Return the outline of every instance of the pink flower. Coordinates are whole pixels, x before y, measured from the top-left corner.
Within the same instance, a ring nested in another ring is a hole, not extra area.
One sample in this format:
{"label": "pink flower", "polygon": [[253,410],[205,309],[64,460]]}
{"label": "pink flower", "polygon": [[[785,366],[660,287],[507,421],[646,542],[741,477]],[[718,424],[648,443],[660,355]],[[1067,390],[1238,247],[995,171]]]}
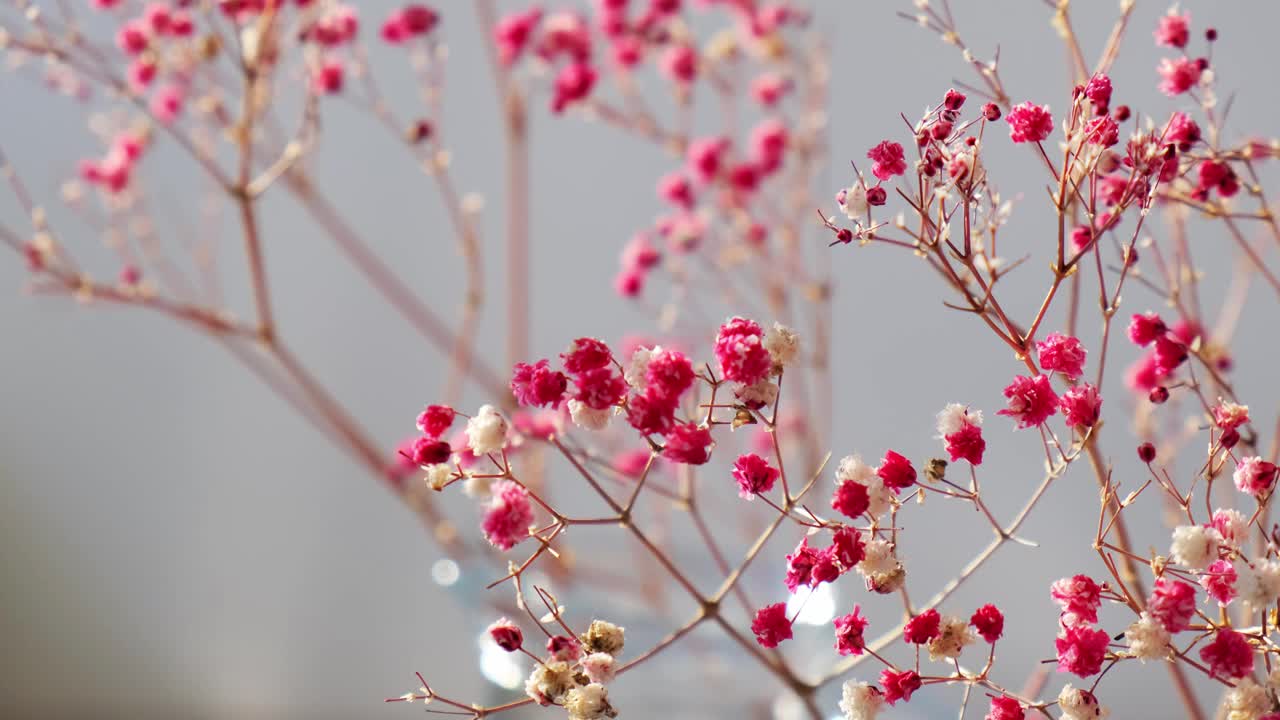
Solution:
{"label": "pink flower", "polygon": [[1014,143],[1033,142],[1038,142],[1047,138],[1053,132],[1053,119],[1047,107],[1038,106],[1030,102],[1025,102],[1010,109],[1006,119],[1010,126],[1010,138]]}
{"label": "pink flower", "polygon": [[941,618],[939,612],[935,609],[929,609],[910,619],[905,625],[903,631],[903,637],[907,642],[918,645],[926,644],[940,636],[940,624]]}
{"label": "pink flower", "polygon": [[760,609],[756,614],[751,626],[752,631],[761,646],[767,648],[775,648],[783,641],[793,638],[791,623],[786,616],[786,603],[776,603]]}
{"label": "pink flower", "polygon": [[1046,375],[1037,375],[1033,377],[1019,376],[1002,392],[1008,400],[1008,407],[997,413],[1015,418],[1019,429],[1034,427],[1039,425],[1057,412],[1059,399],[1053,390]]}
{"label": "pink flower", "polygon": [[116,35],[116,43],[120,50],[129,55],[137,55],[146,50],[150,42],[147,27],[141,19],[128,21],[120,27]]}
{"label": "pink flower", "polygon": [[1171,10],[1160,18],[1156,29],[1153,34],[1157,45],[1176,48],[1185,48],[1189,39],[1190,12],[1186,12],[1180,15]]}
{"label": "pink flower", "polygon": [[1237,489],[1261,500],[1270,494],[1276,483],[1278,469],[1276,465],[1257,456],[1243,457],[1237,464],[1233,477]]}
{"label": "pink flower", "polygon": [[563,373],[550,369],[548,360],[544,359],[533,365],[517,362],[510,383],[510,387],[516,399],[521,405],[529,407],[557,407],[562,400],[567,388],[568,379]]}
{"label": "pink flower", "polygon": [[628,387],[622,375],[607,366],[579,372],[574,379],[576,400],[595,410],[603,410],[618,404],[626,393]]}
{"label": "pink flower", "polygon": [[1133,315],[1128,326],[1128,336],[1132,342],[1142,347],[1147,346],[1166,333],[1167,327],[1159,315],[1153,312],[1138,314]]}
{"label": "pink flower", "polygon": [[1110,638],[1106,632],[1082,624],[1066,627],[1055,641],[1058,657],[1058,672],[1071,672],[1083,678],[1096,674],[1101,670]]}
{"label": "pink flower", "polygon": [[692,184],[686,174],[681,171],[674,171],[660,178],[657,190],[659,197],[665,201],[682,209],[689,210],[694,206],[695,198]]}
{"label": "pink flower", "polygon": [[880,682],[884,689],[884,698],[887,703],[892,706],[899,700],[909,702],[913,693],[923,685],[920,676],[914,670],[896,671],[889,669],[884,669],[880,676]]}
{"label": "pink flower", "polygon": [[1199,81],[1202,70],[1198,61],[1185,57],[1177,58],[1162,58],[1157,70],[1162,79],[1159,85],[1159,89],[1163,94],[1172,97],[1188,91]]}
{"label": "pink flower", "polygon": [[776,73],[765,73],[754,78],[751,84],[751,93],[756,102],[766,107],[774,107],[784,94],[790,91],[792,84],[789,78]]}
{"label": "pink flower", "polygon": [[853,480],[846,480],[837,485],[831,501],[832,508],[849,518],[856,519],[868,510],[870,504],[868,488]]}
{"label": "pink flower", "polygon": [[1201,131],[1198,125],[1189,117],[1185,114],[1180,112],[1174,112],[1167,124],[1164,136],[1164,142],[1178,146],[1178,150],[1189,150],[1192,145],[1201,140]]}
{"label": "pink flower", "polygon": [[1073,381],[1081,375],[1087,352],[1080,341],[1074,337],[1056,333],[1050,333],[1044,340],[1038,341],[1036,345],[1042,369],[1060,372]]}
{"label": "pink flower", "polygon": [[1003,696],[992,697],[991,708],[984,720],[1024,720],[1025,713],[1019,701],[1011,697]]}
{"label": "pink flower", "polygon": [[1215,634],[1213,640],[1201,648],[1199,654],[1200,659],[1208,666],[1212,677],[1236,679],[1250,675],[1254,666],[1254,650],[1244,635],[1228,628],[1219,628]]}
{"label": "pink flower", "polygon": [[1177,633],[1187,628],[1194,614],[1196,606],[1194,587],[1187,583],[1163,577],[1155,581],[1151,596],[1148,601],[1148,612],[1171,633]]}
{"label": "pink flower", "polygon": [[581,656],[581,643],[575,638],[563,635],[557,635],[548,638],[546,645],[547,654],[550,658],[558,661],[571,662],[578,660]]}
{"label": "pink flower", "polygon": [[340,59],[333,57],[325,57],[311,71],[311,91],[318,95],[332,95],[341,92],[344,85],[345,69]]}
{"label": "pink flower", "polygon": [[1234,170],[1225,162],[1207,159],[1200,163],[1198,170],[1198,190],[1206,198],[1210,190],[1216,189],[1221,196],[1230,197],[1236,194],[1240,187],[1238,178]]}
{"label": "pink flower", "polygon": [[896,494],[916,483],[917,472],[907,458],[889,449],[886,453],[880,467],[876,470],[877,474],[883,481],[885,486],[891,489]]}
{"label": "pink flower", "polygon": [[509,550],[528,536],[528,529],[534,520],[534,514],[527,490],[518,484],[508,480],[501,480],[494,483],[491,489],[492,497],[482,520],[482,529],[488,541],[494,546],[503,551]]}
{"label": "pink flower", "polygon": [[808,545],[806,536],[792,553],[786,556],[787,568],[784,582],[790,593],[795,593],[799,586],[816,586],[817,582],[813,582],[812,574],[814,567],[818,561],[818,551]]}
{"label": "pink flower", "polygon": [[784,155],[790,141],[789,132],[785,123],[777,118],[766,118],[753,128],[750,139],[750,145],[752,158],[762,175],[769,175],[782,167]]}
{"label": "pink flower", "polygon": [[1061,606],[1064,617],[1064,624],[1072,625],[1080,622],[1097,623],[1097,612],[1101,602],[1101,587],[1089,577],[1081,573],[1071,578],[1062,578],[1051,585],[1051,598]]}
{"label": "pink flower", "polygon": [[841,527],[833,533],[830,549],[835,558],[846,571],[850,570],[865,557],[865,550],[860,533],[848,527]]}
{"label": "pink flower", "polygon": [[523,634],[520,628],[508,619],[504,617],[490,625],[487,631],[497,646],[508,652],[514,652],[521,649],[523,644]]}
{"label": "pink flower", "polygon": [[676,44],[668,48],[659,59],[659,67],[662,73],[670,80],[680,86],[688,87],[697,78],[698,65],[697,52],[690,46],[683,44]]}
{"label": "pink flower", "polygon": [[1201,584],[1205,589],[1208,595],[1225,608],[1236,596],[1236,584],[1238,577],[1233,565],[1229,560],[1221,559],[1211,564],[1207,569],[1206,573],[1201,576]]}
{"label": "pink flower", "polygon": [[675,404],[667,401],[667,398],[650,390],[643,393],[632,395],[628,401],[626,410],[628,423],[643,435],[668,434],[675,424]]}
{"label": "pink flower", "polygon": [[958,431],[945,436],[946,449],[952,462],[962,458],[975,466],[982,464],[986,444],[982,434],[981,427],[977,425],[965,425]]}
{"label": "pink flower", "polygon": [[150,111],[162,125],[169,125],[173,123],[181,112],[185,98],[185,91],[177,85],[167,85],[160,88],[153,94],[148,107]]}
{"label": "pink flower", "polygon": [[646,370],[646,382],[648,391],[664,399],[674,406],[680,397],[694,382],[695,375],[691,361],[684,353],[670,349],[664,349],[650,357]]}
{"label": "pink flower", "polygon": [[1096,424],[1100,416],[1100,411],[1102,400],[1096,387],[1087,383],[1083,383],[1067,390],[1061,397],[1060,406],[1065,420],[1069,426],[1088,428]]}
{"label": "pink flower", "polygon": [[449,443],[430,437],[420,437],[415,440],[410,450],[410,457],[415,464],[421,466],[432,465],[447,462],[452,453]]}
{"label": "pink flower", "polygon": [[1098,108],[1105,112],[1110,103],[1113,89],[1111,79],[1105,74],[1099,73],[1092,76],[1085,86],[1084,91],[1085,96]]}
{"label": "pink flower", "polygon": [[860,615],[860,606],[855,605],[853,612],[845,616],[837,617],[834,622],[836,642],[835,647],[840,655],[845,656],[862,654],[865,648],[864,632],[868,624],[868,620]]}
{"label": "pink flower", "polygon": [[560,355],[565,370],[572,374],[603,367],[612,362],[613,358],[611,351],[605,343],[597,339],[583,337],[575,340],[566,352]]}
{"label": "pink flower", "polygon": [[740,497],[750,500],[756,495],[771,491],[780,473],[763,458],[753,453],[748,453],[740,456],[735,462],[732,469],[732,475],[738,484]]}
{"label": "pink flower", "polygon": [[711,183],[717,177],[723,164],[723,159],[729,148],[729,142],[725,137],[715,136],[695,140],[690,143],[686,152],[686,163],[689,171],[700,182],[704,184]]}
{"label": "pink flower", "polygon": [[725,379],[750,385],[766,378],[772,370],[772,359],[763,344],[763,332],[757,323],[740,317],[734,317],[720,327],[715,344],[715,352],[722,374]]}
{"label": "pink flower", "polygon": [[906,168],[906,164],[902,144],[885,140],[868,151],[867,157],[873,161],[872,172],[879,180],[884,181],[890,180],[893,176],[904,175]]}
{"label": "pink flower", "polygon": [[1161,336],[1156,339],[1154,357],[1157,371],[1161,376],[1168,375],[1188,358],[1187,345],[1177,339],[1166,336]]}
{"label": "pink flower", "polygon": [[692,422],[688,422],[675,425],[666,436],[666,443],[662,453],[663,457],[678,463],[693,465],[705,464],[710,458],[711,449],[714,444],[709,429],[703,428]]}
{"label": "pink flower", "polygon": [[590,94],[595,84],[597,77],[596,71],[591,65],[584,62],[576,62],[563,66],[555,77],[551,108],[554,113],[562,113],[568,106],[586,99]]}
{"label": "pink flower", "polygon": [[970,624],[987,643],[994,643],[1003,635],[1004,621],[1004,616],[996,606],[988,604],[979,608],[970,619]]}
{"label": "pink flower", "polygon": [[1102,116],[1090,120],[1085,127],[1085,135],[1089,143],[1106,147],[1111,147],[1119,143],[1119,126],[1111,116]]}
{"label": "pink flower", "polygon": [[496,24],[494,30],[494,41],[497,46],[500,63],[506,66],[511,65],[524,51],[541,17],[541,9],[535,6],[524,12],[511,13],[502,17]]}
{"label": "pink flower", "polygon": [[1222,430],[1234,429],[1250,421],[1248,407],[1233,403],[1220,400],[1218,404],[1213,408],[1214,423]]}

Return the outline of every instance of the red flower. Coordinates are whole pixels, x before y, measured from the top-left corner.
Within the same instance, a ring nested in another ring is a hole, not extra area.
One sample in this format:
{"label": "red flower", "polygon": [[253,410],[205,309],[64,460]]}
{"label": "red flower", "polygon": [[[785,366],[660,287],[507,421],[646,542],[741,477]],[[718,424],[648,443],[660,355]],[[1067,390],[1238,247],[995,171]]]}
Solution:
{"label": "red flower", "polygon": [[703,428],[692,422],[676,424],[666,436],[666,443],[662,452],[663,456],[675,462],[692,465],[699,465],[704,464],[710,459],[711,449],[714,444],[709,429]]}
{"label": "red flower", "polygon": [[1073,380],[1081,375],[1086,357],[1088,352],[1077,338],[1057,333],[1051,333],[1043,340],[1036,343],[1038,353],[1042,369],[1060,372],[1069,378]]}
{"label": "red flower", "polygon": [[1106,632],[1081,624],[1064,628],[1063,632],[1055,641],[1058,657],[1058,672],[1070,672],[1084,678],[1100,672],[1110,638]]}
{"label": "red flower", "polygon": [[930,609],[914,617],[905,624],[903,632],[903,637],[907,642],[919,645],[927,643],[940,636],[940,613],[935,609]]}
{"label": "red flower", "polygon": [[846,571],[851,569],[865,557],[865,550],[860,533],[850,528],[842,527],[833,533],[830,549],[836,559]]}
{"label": "red flower", "polygon": [[429,437],[437,438],[450,428],[456,414],[451,406],[443,405],[430,405],[417,417],[417,428]]}
{"label": "red flower", "polygon": [[776,648],[780,642],[793,638],[791,622],[786,617],[786,603],[776,603],[760,609],[752,622],[751,629],[760,645],[766,648]]}
{"label": "red flower", "polygon": [[510,384],[511,389],[518,403],[524,406],[551,407],[558,406],[567,388],[568,378],[562,373],[551,369],[547,360],[543,359],[532,365],[521,363],[516,364]]}
{"label": "red flower", "polygon": [[523,635],[520,628],[506,618],[502,618],[489,626],[488,631],[489,635],[500,648],[508,652],[514,652],[522,648],[523,642]]}
{"label": "red flower", "polygon": [[492,498],[482,521],[482,530],[490,543],[501,550],[509,550],[528,536],[528,529],[535,519],[528,493],[523,487],[511,481],[503,480],[495,483],[492,487]]}
{"label": "red flower", "polygon": [[853,480],[846,480],[837,486],[832,498],[831,505],[833,509],[854,520],[868,510],[870,504],[868,491],[867,487]]}
{"label": "red flower", "polygon": [[1013,698],[1006,696],[992,697],[991,708],[984,720],[1024,720],[1025,713],[1019,701]]}
{"label": "red flower", "polygon": [[853,655],[861,655],[865,647],[864,632],[868,624],[868,620],[860,615],[860,606],[855,605],[853,612],[847,615],[835,618],[834,622],[836,642],[835,647],[840,655],[844,656]]}
{"label": "red flower", "polygon": [[787,569],[784,581],[788,590],[794,594],[799,586],[815,584],[812,577],[813,570],[819,559],[818,550],[807,545],[807,537],[802,540],[793,553],[786,556]]}
{"label": "red flower", "polygon": [[1004,624],[1004,617],[996,606],[988,604],[979,608],[971,618],[970,623],[986,642],[994,643],[1002,636]]}
{"label": "red flower", "polygon": [[880,681],[884,689],[884,699],[891,707],[898,700],[909,702],[913,693],[920,688],[922,684],[920,676],[914,670],[896,671],[886,669],[881,672]]}
{"label": "red flower", "polygon": [[1212,641],[1201,648],[1199,654],[1200,658],[1209,668],[1212,676],[1222,678],[1238,679],[1250,675],[1254,666],[1254,650],[1244,635],[1228,628],[1221,628],[1216,632]]}
{"label": "red flower", "polygon": [[1014,143],[1033,142],[1038,142],[1047,138],[1053,132],[1053,119],[1047,107],[1038,106],[1030,102],[1025,102],[1010,109],[1006,119],[1010,126],[1010,138]]}
{"label": "red flower", "polygon": [[975,466],[982,464],[985,447],[985,443],[980,426],[972,424],[966,424],[959,430],[944,437],[946,448],[952,462],[962,458]]}
{"label": "red flower", "polygon": [[1064,615],[1072,616],[1070,624],[1080,622],[1097,623],[1097,612],[1101,602],[1101,587],[1089,577],[1081,573],[1071,578],[1062,578],[1051,585],[1051,598],[1061,606]]}
{"label": "red flower", "polygon": [[1207,594],[1222,606],[1228,605],[1236,596],[1237,571],[1229,560],[1220,559],[1210,565],[1205,574],[1201,576],[1201,584],[1206,590]]}
{"label": "red flower", "polygon": [[885,486],[889,488],[896,494],[902,490],[911,486],[916,482],[917,474],[915,469],[907,458],[889,449],[885,455],[881,465],[877,470],[877,474],[883,481]]}
{"label": "red flower", "polygon": [[429,437],[419,437],[413,443],[410,454],[414,463],[420,466],[431,465],[447,462],[452,452],[449,443]]}
{"label": "red flower", "polygon": [[1176,48],[1183,48],[1187,45],[1189,38],[1189,30],[1190,16],[1189,12],[1180,15],[1171,11],[1160,18],[1156,29],[1153,34],[1157,45]]}
{"label": "red flower", "polygon": [[1061,397],[1060,406],[1068,426],[1090,428],[1099,420],[1102,401],[1096,387],[1087,383],[1083,383],[1067,390]]}
{"label": "red flower", "polygon": [[627,391],[627,385],[623,377],[611,368],[601,367],[581,372],[574,379],[576,390],[575,398],[591,409],[602,410],[618,404]]}
{"label": "red flower", "polygon": [[763,332],[757,323],[740,317],[734,317],[719,328],[714,351],[722,373],[726,379],[748,385],[753,384],[767,377],[772,367],[772,359],[763,344]]}
{"label": "red flower", "polygon": [[906,164],[902,144],[885,140],[867,152],[867,157],[873,161],[872,172],[879,180],[886,181],[897,175],[904,175],[906,168]]}
{"label": "red flower", "polygon": [[1036,375],[1035,377],[1017,376],[1011,384],[1005,388],[1003,393],[1008,400],[1008,407],[997,414],[1010,416],[1016,420],[1018,429],[1038,426],[1058,411],[1059,398],[1053,390],[1046,375]]}
{"label": "red flower", "polygon": [[1161,92],[1170,97],[1186,92],[1195,86],[1199,80],[1202,70],[1200,65],[1197,61],[1187,57],[1163,58],[1157,68],[1162,79],[1158,87]]}
{"label": "red flower", "polygon": [[576,339],[570,346],[568,350],[560,356],[566,371],[573,374],[606,366],[612,361],[613,357],[611,351],[605,343],[597,339],[584,337]]}
{"label": "red flower", "polygon": [[774,468],[763,458],[753,453],[749,453],[740,456],[735,462],[732,469],[732,476],[738,482],[740,498],[751,499],[756,495],[769,492],[773,487],[780,474],[778,470]]}

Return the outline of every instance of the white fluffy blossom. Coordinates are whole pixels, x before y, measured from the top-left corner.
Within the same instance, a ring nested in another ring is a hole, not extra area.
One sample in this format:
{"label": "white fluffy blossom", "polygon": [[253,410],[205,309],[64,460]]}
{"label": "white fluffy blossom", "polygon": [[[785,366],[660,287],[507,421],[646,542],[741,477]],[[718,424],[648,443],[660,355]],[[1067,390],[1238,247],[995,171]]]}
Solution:
{"label": "white fluffy blossom", "polygon": [[616,674],[617,664],[613,655],[602,652],[589,654],[581,660],[582,669],[592,683],[605,684],[611,683]]}
{"label": "white fluffy blossom", "polygon": [[776,401],[779,391],[778,385],[767,378],[750,385],[739,386],[734,392],[737,399],[744,404],[751,405],[767,406],[771,405]]}
{"label": "white fluffy blossom", "polygon": [[1062,713],[1062,720],[1100,720],[1109,716],[1109,709],[1102,707],[1094,694],[1086,690],[1074,688],[1071,684],[1066,684],[1058,696],[1058,703]]}
{"label": "white fluffy blossom", "polygon": [[1217,559],[1221,538],[1217,530],[1196,525],[1184,525],[1174,529],[1170,554],[1175,562],[1189,569],[1202,570]]}
{"label": "white fluffy blossom", "polygon": [[883,696],[879,689],[864,682],[856,682],[851,680],[844,683],[842,691],[842,697],[839,706],[844,715],[845,720],[876,720],[884,706]]}
{"label": "white fluffy blossom", "polygon": [[799,336],[796,331],[779,323],[775,323],[772,328],[765,333],[764,346],[769,353],[774,364],[778,366],[787,366],[795,360],[799,352]]}
{"label": "white fluffy blossom", "polygon": [[470,498],[477,499],[487,499],[491,494],[491,488],[493,483],[493,479],[484,477],[480,477],[472,474],[467,474],[465,479],[462,484],[463,494]]}
{"label": "white fluffy blossom", "polygon": [[1236,563],[1237,580],[1236,587],[1240,599],[1254,609],[1265,608],[1273,605],[1280,596],[1280,561],[1258,561],[1252,566],[1243,562]]}
{"label": "white fluffy blossom", "polygon": [[1129,645],[1129,650],[1132,655],[1142,661],[1165,659],[1169,653],[1170,634],[1160,622],[1151,617],[1149,613],[1143,611],[1138,620],[1133,622],[1125,632],[1125,637]]}
{"label": "white fluffy blossom", "polygon": [[937,416],[937,429],[940,437],[945,437],[961,430],[967,425],[981,425],[983,420],[981,411],[970,411],[965,405],[957,403],[949,403]]}
{"label": "white fluffy blossom", "polygon": [[440,463],[431,465],[426,468],[425,482],[432,490],[441,491],[452,477],[452,467],[446,463]]}
{"label": "white fluffy blossom", "polygon": [[569,691],[577,686],[574,674],[568,663],[563,661],[556,661],[536,664],[526,682],[525,691],[528,696],[541,705],[547,705],[561,701]]}
{"label": "white fluffy blossom", "polygon": [[608,702],[608,692],[604,686],[596,683],[592,683],[587,685],[574,688],[567,693],[564,700],[564,706],[570,720],[595,720],[606,717],[615,717],[617,714]]}
{"label": "white fluffy blossom", "polygon": [[867,487],[869,503],[867,513],[873,518],[877,518],[886,512],[892,505],[895,496],[890,488],[885,485],[882,478],[873,473],[865,483]]}
{"label": "white fluffy blossom", "polygon": [[863,560],[857,564],[857,570],[862,574],[867,576],[879,573],[886,573],[894,569],[898,562],[893,553],[893,547],[889,542],[881,538],[874,538],[867,541],[864,536],[865,543]]}
{"label": "white fluffy blossom", "polygon": [[869,210],[869,205],[867,199],[867,192],[863,182],[859,179],[837,196],[840,208],[850,220],[857,220],[865,218]]}
{"label": "white fluffy blossom", "polygon": [[965,619],[955,616],[944,616],[940,623],[940,632],[938,637],[929,642],[928,647],[931,660],[950,659],[955,659],[959,657],[964,647],[973,643],[976,638],[969,628],[969,624]]}
{"label": "white fluffy blossom", "polygon": [[650,349],[642,347],[635,351],[624,374],[625,381],[632,387],[638,390],[643,390],[647,384],[647,368],[652,358],[662,350],[661,346]]}
{"label": "white fluffy blossom", "polygon": [[875,469],[864,462],[859,454],[855,454],[842,458],[838,465],[835,476],[838,483],[851,480],[868,486],[872,479],[877,477]]}
{"label": "white fluffy blossom", "polygon": [[592,653],[606,653],[615,657],[620,654],[624,646],[625,638],[625,629],[605,620],[593,620],[587,631],[581,638],[583,646]]}
{"label": "white fluffy blossom", "polygon": [[574,399],[567,402],[571,418],[574,423],[583,429],[596,431],[603,430],[608,424],[613,412],[613,408],[598,409],[592,408],[578,400]]}
{"label": "white fluffy blossom", "polygon": [[1223,706],[1227,720],[1256,720],[1271,710],[1271,702],[1265,688],[1259,686],[1248,676],[1238,681],[1237,685],[1225,694]]}
{"label": "white fluffy blossom", "polygon": [[490,405],[483,405],[472,418],[468,420],[465,430],[468,440],[468,445],[474,454],[481,455],[502,450],[506,441],[507,421],[497,409]]}

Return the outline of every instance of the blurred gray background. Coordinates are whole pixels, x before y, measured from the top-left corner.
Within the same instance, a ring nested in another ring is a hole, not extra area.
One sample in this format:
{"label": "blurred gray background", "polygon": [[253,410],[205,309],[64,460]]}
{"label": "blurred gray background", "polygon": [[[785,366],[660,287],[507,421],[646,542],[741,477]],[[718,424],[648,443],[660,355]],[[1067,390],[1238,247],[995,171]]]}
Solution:
{"label": "blurred gray background", "polygon": [[[8,716],[394,718],[412,711],[379,703],[416,686],[414,669],[457,698],[493,698],[475,671],[474,619],[428,573],[439,555],[410,514],[211,342],[155,315],[24,296],[25,270],[12,256],[0,264],[0,368],[0,638],[0,712]],[[998,392],[1019,367],[984,337],[973,319],[944,310],[940,285],[906,253],[849,247],[828,252],[836,280],[833,452],[876,455],[888,446],[917,457],[936,452],[932,417],[946,401],[970,402],[987,412],[992,454],[983,479],[997,513],[1007,518],[1040,478],[1039,439],[1008,433]],[[533,339],[535,356],[555,354],[571,337],[652,330],[652,318],[610,290],[620,246],[660,210],[653,181],[676,163],[648,146],[578,117],[552,119],[539,106],[533,125]],[[267,258],[283,334],[389,448],[405,434],[418,407],[439,395],[446,360],[420,342],[350,269],[283,192],[274,191],[264,204]],[[955,49],[893,14],[908,2],[819,2],[815,19],[832,43],[831,183],[813,202],[830,212],[832,191],[848,182],[847,162],[884,137],[902,138],[900,111],[912,118],[960,78],[972,78]],[[416,289],[446,313],[458,302],[461,265],[429,182],[369,120],[338,101],[324,102],[325,132],[313,168],[323,187]],[[1088,468],[1077,467],[1051,491],[1026,532],[1041,548],[1007,547],[953,603],[959,612],[991,600],[1010,610],[998,677],[1015,688],[1038,661],[1053,656],[1054,613],[1046,586],[1060,575],[1103,570],[1088,545],[1096,518],[1096,490]],[[502,367],[503,187],[500,118],[476,23],[466,2],[441,3],[451,53],[445,127],[460,187],[483,195],[489,300],[481,333]],[[51,204],[79,158],[97,151],[77,107],[42,90],[30,72],[0,74],[0,143],[36,195]],[[1003,75],[1013,97],[1066,107],[1065,57],[1043,3],[1026,0],[957,0],[952,4],[966,40],[981,58],[1000,46]],[[1226,138],[1272,133],[1278,105],[1272,70],[1280,3],[1189,3],[1197,33],[1214,24],[1222,34],[1213,61],[1224,94],[1238,88]],[[1002,254],[1038,253],[1006,292],[1027,318],[1050,277],[1043,264],[1054,230],[1035,157],[991,138],[992,175],[1007,196],[1022,193]],[[1165,3],[1140,0],[1114,76],[1117,100],[1161,118],[1179,105],[1157,94],[1152,28]],[[1236,380],[1266,428],[1274,417],[1264,373],[1274,366],[1274,297],[1254,286],[1237,348]],[[1101,693],[1118,718],[1173,716],[1176,709],[1163,668],[1124,668],[1108,678]],[[182,238],[200,223],[199,202],[173,188],[193,173],[176,155],[159,152],[145,162],[163,232]],[[986,542],[977,518],[964,529],[931,530],[921,521],[906,557],[916,578],[937,577]],[[1107,450],[1131,487],[1139,476],[1126,426],[1131,403],[1116,383],[1106,389]],[[1215,230],[1191,238],[1206,274],[1204,297],[1213,309],[1230,272],[1233,249]],[[1095,59],[1118,11],[1114,1],[1090,1],[1072,5],[1087,57]],[[390,94],[408,87],[399,53],[378,48],[372,60]],[[628,717],[650,717],[641,699],[661,688],[640,683],[624,691]],[[54,227],[70,247],[92,248],[97,241],[84,227],[66,221]],[[1139,546],[1167,544],[1154,511],[1136,529]],[[359,3],[368,37],[393,3]],[[887,713],[894,717],[939,717],[929,699]],[[1127,294],[1127,311],[1152,309],[1154,300],[1135,285]],[[23,229],[23,219],[8,197],[0,205],[6,225]],[[1117,343],[1113,381],[1135,352]],[[1097,337],[1097,321],[1086,314],[1085,336]],[[222,262],[234,267],[238,251],[230,244]],[[1201,682],[1202,704],[1217,697]],[[1050,678],[1051,695],[1068,678]]]}

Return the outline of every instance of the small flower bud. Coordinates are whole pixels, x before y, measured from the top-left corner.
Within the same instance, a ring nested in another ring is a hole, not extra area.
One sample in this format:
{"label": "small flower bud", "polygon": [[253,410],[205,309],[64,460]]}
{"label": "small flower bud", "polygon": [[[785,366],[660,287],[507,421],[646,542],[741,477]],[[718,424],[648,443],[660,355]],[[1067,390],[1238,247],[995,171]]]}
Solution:
{"label": "small flower bud", "polygon": [[878,186],[867,189],[867,201],[870,206],[883,206],[887,201],[887,193],[883,187]]}
{"label": "small flower bud", "polygon": [[1235,428],[1231,428],[1224,431],[1221,436],[1219,441],[1221,446],[1224,448],[1229,449],[1233,448],[1239,442],[1240,438],[1239,432]]}
{"label": "small flower bud", "polygon": [[1167,388],[1163,386],[1158,386],[1149,393],[1149,400],[1154,404],[1162,404],[1168,400],[1169,396],[1169,392]]}
{"label": "small flower bud", "polygon": [[1131,111],[1128,105],[1120,105],[1115,110],[1113,114],[1114,119],[1118,122],[1124,122],[1128,120],[1131,115]]}
{"label": "small flower bud", "polygon": [[507,652],[514,652],[521,649],[523,644],[523,634],[520,628],[506,618],[502,618],[491,625],[488,629],[489,635],[499,647]]}
{"label": "small flower bud", "polygon": [[997,120],[1001,117],[1001,112],[999,107],[994,103],[988,103],[983,106],[982,111],[983,117],[987,120],[993,122]]}
{"label": "small flower bud", "polygon": [[1150,464],[1156,458],[1156,450],[1153,444],[1149,442],[1143,442],[1137,449],[1138,457],[1145,463]]}

